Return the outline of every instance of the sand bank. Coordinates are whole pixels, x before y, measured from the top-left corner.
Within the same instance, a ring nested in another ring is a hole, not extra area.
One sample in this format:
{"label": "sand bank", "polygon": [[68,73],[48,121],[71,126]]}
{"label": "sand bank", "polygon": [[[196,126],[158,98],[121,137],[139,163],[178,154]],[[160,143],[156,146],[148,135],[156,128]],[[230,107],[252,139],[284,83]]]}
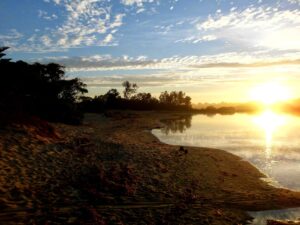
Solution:
{"label": "sand bank", "polygon": [[34,127],[26,126],[15,127],[1,131],[0,136],[1,155],[0,160],[0,205],[1,209],[0,220],[8,224],[15,224],[17,220],[22,224],[88,224],[215,224],[243,224],[250,219],[246,211],[286,208],[287,207],[300,207],[300,193],[273,187],[261,180],[264,176],[254,167],[240,158],[222,150],[191,147],[184,147],[184,151],[179,151],[179,147],[164,144],[151,134],[151,129],[164,126],[160,121],[172,117],[177,117],[181,114],[145,112],[110,112],[105,115],[87,114],[83,126],[71,126],[59,124],[52,124],[56,135],[43,135],[36,131]]}

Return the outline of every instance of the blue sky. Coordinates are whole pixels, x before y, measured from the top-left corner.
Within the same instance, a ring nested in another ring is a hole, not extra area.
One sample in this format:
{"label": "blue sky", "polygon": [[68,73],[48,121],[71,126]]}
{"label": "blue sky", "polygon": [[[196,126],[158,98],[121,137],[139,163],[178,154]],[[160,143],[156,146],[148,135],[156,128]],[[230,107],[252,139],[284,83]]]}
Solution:
{"label": "blue sky", "polygon": [[87,83],[90,95],[101,94],[112,88],[119,88],[122,81],[127,80],[138,83],[141,91],[151,92],[156,95],[165,90],[183,90],[193,98],[194,102],[215,101],[244,101],[250,98],[248,90],[264,82],[275,81],[290,87],[295,96],[299,96],[300,76],[300,0],[234,0],[230,1],[224,0],[20,0],[1,0],[0,9],[3,21],[0,26],[0,45],[9,47],[8,56],[16,60],[48,62],[53,61],[65,65],[68,76],[77,76]]}

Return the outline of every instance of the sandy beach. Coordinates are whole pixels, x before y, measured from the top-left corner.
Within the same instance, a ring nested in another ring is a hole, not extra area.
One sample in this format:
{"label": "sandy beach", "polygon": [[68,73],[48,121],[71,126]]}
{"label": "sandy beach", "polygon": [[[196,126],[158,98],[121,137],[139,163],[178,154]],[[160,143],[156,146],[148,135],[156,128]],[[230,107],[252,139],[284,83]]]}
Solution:
{"label": "sandy beach", "polygon": [[276,209],[300,206],[300,193],[273,187],[261,179],[265,176],[249,163],[236,156],[222,150],[204,148],[186,147],[181,152],[179,146],[173,146],[162,143],[150,133],[152,129],[163,127],[162,119],[175,118],[181,115],[177,113],[137,112],[120,112],[114,111],[104,115],[86,114],[83,125],[75,126],[53,123],[42,128],[31,125],[16,125],[0,131],[0,147],[1,151],[0,164],[0,224],[158,224],[198,224],[233,225],[244,224],[251,219],[245,211]]}

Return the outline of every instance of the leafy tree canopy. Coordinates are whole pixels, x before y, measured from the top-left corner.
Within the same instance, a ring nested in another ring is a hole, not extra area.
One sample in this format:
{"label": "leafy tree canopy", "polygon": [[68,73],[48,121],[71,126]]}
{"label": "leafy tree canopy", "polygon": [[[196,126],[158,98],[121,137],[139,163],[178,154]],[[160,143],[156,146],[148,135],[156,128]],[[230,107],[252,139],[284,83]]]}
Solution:
{"label": "leafy tree canopy", "polygon": [[44,64],[38,63],[31,64],[21,61],[14,62],[9,59],[4,59],[5,55],[4,51],[8,49],[7,47],[0,47],[0,69],[1,73],[0,80],[0,109],[2,113],[7,114],[27,114],[39,116],[50,120],[68,122],[72,123],[80,120],[80,114],[77,108],[76,103],[81,95],[87,92],[86,86],[79,78],[70,79],[66,79],[64,67],[55,63]]}

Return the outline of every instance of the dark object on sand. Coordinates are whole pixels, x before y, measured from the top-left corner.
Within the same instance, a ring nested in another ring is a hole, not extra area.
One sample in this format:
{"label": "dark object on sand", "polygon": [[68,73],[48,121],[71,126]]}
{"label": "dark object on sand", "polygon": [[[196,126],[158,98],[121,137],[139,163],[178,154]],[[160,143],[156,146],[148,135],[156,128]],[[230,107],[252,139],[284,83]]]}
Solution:
{"label": "dark object on sand", "polygon": [[185,150],[183,146],[180,146],[179,151],[181,153],[187,154],[188,152],[188,150],[186,148]]}

